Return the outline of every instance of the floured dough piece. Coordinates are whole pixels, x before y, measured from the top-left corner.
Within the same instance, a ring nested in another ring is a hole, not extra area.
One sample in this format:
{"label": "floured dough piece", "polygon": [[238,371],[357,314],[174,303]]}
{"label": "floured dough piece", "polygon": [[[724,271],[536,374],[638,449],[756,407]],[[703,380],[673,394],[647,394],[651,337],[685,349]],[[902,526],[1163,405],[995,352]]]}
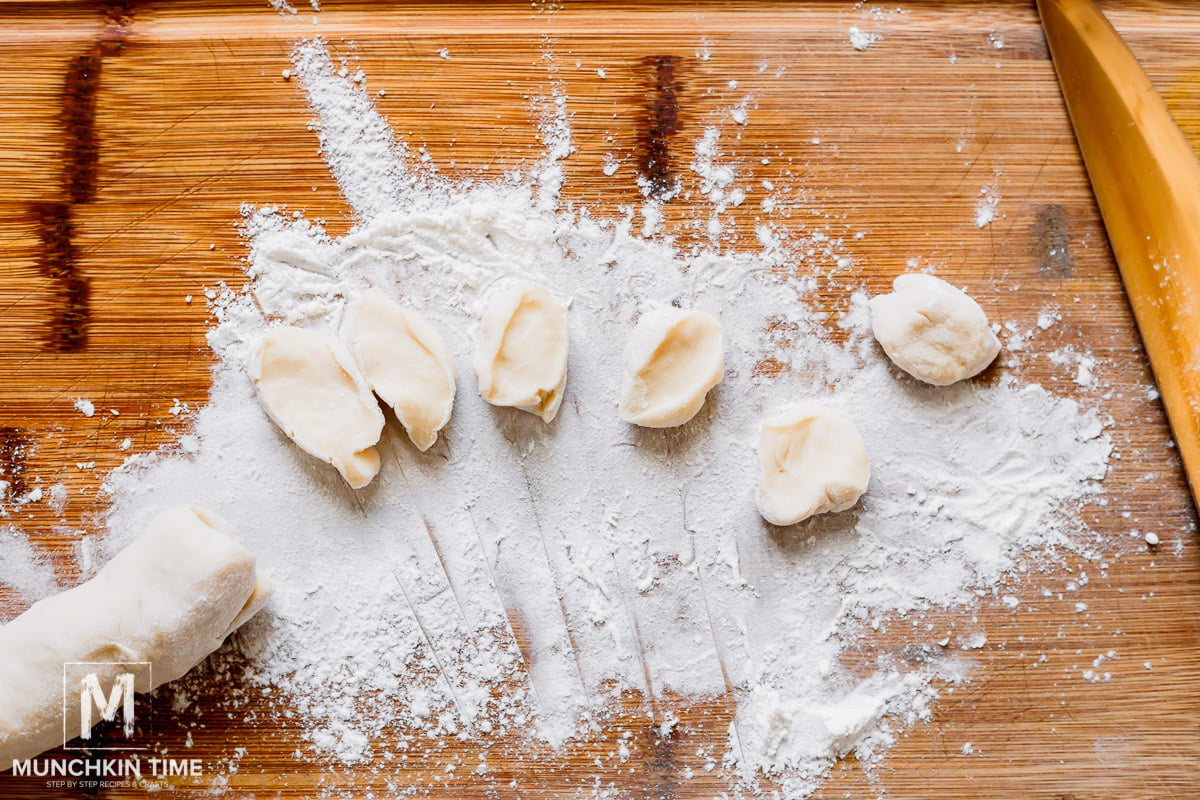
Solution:
{"label": "floured dough piece", "polygon": [[759,451],[761,473],[757,496],[757,505],[762,516],[770,523],[782,526],[795,524],[816,514],[846,510],[854,506],[868,487],[870,465],[863,441],[854,425],[845,415],[818,402],[806,401],[788,406],[766,420],[761,427]]}
{"label": "floured dough piece", "polygon": [[479,341],[474,360],[474,368],[481,396],[492,405],[514,407],[536,415],[549,423],[555,418],[562,401],[567,369],[568,335],[565,306],[546,288],[530,282],[519,282],[508,287],[493,297],[483,314]]}
{"label": "floured dough piece", "polygon": [[972,298],[948,283],[931,275],[915,273],[899,275],[893,282],[893,292],[872,298],[870,304],[874,336],[894,363],[917,379],[934,385],[943,386],[974,376],[987,367],[999,353],[1000,345],[982,309]]}
{"label": "floured dough piece", "polygon": [[294,327],[278,327],[269,332],[258,352],[250,370],[260,402],[270,418],[303,450],[333,465],[354,489],[367,485],[380,470],[380,458],[376,449],[384,424],[383,412],[352,361],[318,333]]}
{"label": "floured dough piece", "polygon": [[14,759],[28,759],[62,743],[64,730],[79,735],[80,703],[67,703],[64,716],[63,690],[64,664],[77,662],[113,665],[94,669],[106,694],[122,667],[115,663],[151,662],[150,677],[142,673],[135,691],[145,692],[180,677],[215,650],[229,634],[256,613],[271,595],[271,583],[256,570],[255,557],[238,542],[236,533],[222,518],[198,508],[185,506],[168,509],[154,518],[145,532],[109,561],[92,579],[72,589],[40,601],[0,628],[0,703],[0,772],[11,768]]}
{"label": "floured dough piece", "polygon": [[708,391],[722,380],[724,367],[722,334],[719,321],[703,311],[687,311],[669,307],[652,311],[642,315],[632,333],[625,349],[625,371],[619,413],[624,421],[646,427],[659,428],[679,426],[691,420],[702,407]]}
{"label": "floured dough piece", "polygon": [[422,452],[436,443],[438,433],[451,418],[456,386],[452,360],[441,336],[422,314],[396,305],[379,289],[371,289],[363,297],[354,314],[351,325],[351,337],[355,354],[369,384],[376,394],[392,407],[414,445]]}

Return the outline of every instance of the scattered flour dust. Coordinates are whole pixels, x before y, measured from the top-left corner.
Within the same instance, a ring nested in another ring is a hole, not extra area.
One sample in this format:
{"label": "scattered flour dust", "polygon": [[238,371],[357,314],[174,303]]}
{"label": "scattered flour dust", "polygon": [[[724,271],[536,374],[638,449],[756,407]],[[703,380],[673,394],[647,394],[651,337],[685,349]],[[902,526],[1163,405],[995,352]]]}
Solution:
{"label": "scattered flour dust", "polygon": [[[52,565],[49,560],[37,552],[29,541],[16,527],[0,526],[0,584],[14,592],[16,599],[30,603],[59,590]],[[4,493],[0,490],[0,499]]]}
{"label": "scattered flour dust", "polygon": [[78,398],[73,401],[73,405],[76,411],[89,418],[95,415],[95,406],[90,400],[83,398]]}
{"label": "scattered flour dust", "polygon": [[975,210],[975,225],[979,228],[987,227],[1000,216],[998,210],[1001,198],[999,190],[1000,175],[997,171],[992,182],[980,188]]}
{"label": "scattered flour dust", "polygon": [[852,26],[849,30],[849,40],[852,46],[855,50],[862,51],[868,50],[871,45],[879,41],[883,38],[880,34],[862,30],[856,26]]}
{"label": "scattered flour dust", "polygon": [[[453,182],[411,162],[361,84],[341,70],[323,40],[314,38],[294,51],[295,78],[308,96],[323,153],[358,221],[350,233],[334,239],[317,222],[277,207],[244,208],[248,286],[209,294],[217,322],[208,339],[218,357],[208,404],[196,412],[188,451],[134,456],[105,483],[113,502],[104,552],[113,553],[166,504],[197,502],[233,521],[278,588],[269,606],[232,640],[248,663],[246,675],[300,714],[313,747],[347,764],[393,755],[430,737],[526,732],[556,746],[600,722],[605,705],[624,689],[702,697],[723,692],[723,664],[738,698],[725,764],[745,789],[767,774],[793,799],[809,796],[843,753],[875,764],[902,729],[930,718],[936,679],[955,680],[967,670],[957,653],[914,627],[913,642],[933,655],[917,669],[880,655],[864,679],[843,668],[839,657],[884,616],[977,602],[975,589],[992,586],[1025,554],[1043,548],[1083,548],[1091,540],[1073,510],[1099,491],[1111,446],[1096,413],[1015,378],[933,389],[899,376],[871,342],[866,294],[835,281],[847,254],[831,241],[761,236],[762,250],[680,252],[635,230],[634,214],[608,220],[560,203],[561,161],[571,153],[568,98],[557,89],[541,104],[545,159],[502,180]],[[295,324],[338,337],[349,306],[371,286],[428,315],[444,334],[458,366],[459,392],[452,422],[428,454],[415,451],[392,421],[380,445],[383,469],[373,485],[355,494],[327,467],[291,446],[257,405],[245,366],[271,323]],[[821,397],[845,410],[860,426],[874,466],[870,489],[859,507],[784,530],[768,527],[754,510],[756,424],[765,413],[795,399]],[[479,400],[469,366],[477,319],[488,292],[510,277],[540,281],[570,302],[571,361],[563,410],[554,424]],[[624,425],[615,414],[624,339],[641,311],[670,303],[703,309],[720,317],[727,341],[727,376],[696,419],[680,430],[643,430]],[[807,299],[824,281],[852,296],[840,323],[849,339],[836,344]],[[719,163],[719,132],[704,130],[694,166],[710,199],[733,181]],[[0,559],[28,559],[11,534],[0,532]],[[755,367],[769,355],[782,367],[767,379]],[[529,635],[522,652],[512,632],[519,622]]]}
{"label": "scattered flour dust", "polygon": [[[901,7],[887,7],[865,2],[858,2],[854,7],[865,24],[878,24],[889,22],[908,13]],[[879,32],[865,30],[857,26],[851,26],[848,31],[850,44],[856,50],[861,52],[868,50],[870,46],[880,41],[885,37]]]}
{"label": "scattered flour dust", "polygon": [[298,13],[297,9],[285,0],[267,0],[270,7],[280,14],[285,16],[288,15],[295,15]]}

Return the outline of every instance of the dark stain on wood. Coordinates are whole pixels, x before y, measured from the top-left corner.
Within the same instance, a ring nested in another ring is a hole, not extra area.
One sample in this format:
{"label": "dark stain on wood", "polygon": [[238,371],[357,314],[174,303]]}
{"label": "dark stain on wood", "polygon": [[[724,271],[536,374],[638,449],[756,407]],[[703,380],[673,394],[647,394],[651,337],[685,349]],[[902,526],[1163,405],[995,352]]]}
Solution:
{"label": "dark stain on wood", "polygon": [[1045,277],[1066,278],[1071,277],[1073,270],[1070,251],[1068,222],[1063,207],[1055,203],[1039,206],[1033,228],[1033,245],[1039,264],[1039,272]]}
{"label": "dark stain on wood", "polygon": [[106,24],[88,52],[75,56],[69,63],[64,82],[62,116],[66,146],[63,179],[68,195],[73,203],[86,203],[94,199],[99,148],[95,125],[97,95],[100,85],[104,58],[122,54],[133,31],[134,10],[139,4],[134,0],[116,0],[99,5]]}
{"label": "dark stain on wood", "polygon": [[644,61],[649,77],[646,112],[639,138],[639,168],[641,173],[649,182],[651,198],[666,200],[673,189],[671,140],[679,129],[679,101],[680,85],[678,79],[679,57],[670,55],[648,57]]}
{"label": "dark stain on wood", "polygon": [[80,274],[76,265],[76,252],[72,236],[71,203],[51,202],[35,204],[34,209],[37,229],[41,242],[41,250],[38,267],[43,276],[55,283],[56,297],[56,310],[50,324],[49,346],[60,352],[78,352],[87,346],[90,318],[90,281]]}
{"label": "dark stain on wood", "polygon": [[87,203],[94,198],[98,155],[95,125],[96,94],[99,86],[103,57],[98,46],[90,52],[74,57],[69,64],[64,81],[62,119],[66,148],[62,178],[67,195],[73,203]]}
{"label": "dark stain on wood", "polygon": [[107,24],[100,38],[100,46],[104,51],[104,55],[118,55],[123,48],[125,40],[131,35],[135,12],[144,3],[140,0],[109,0],[101,4],[101,10]]}
{"label": "dark stain on wood", "polygon": [[8,483],[7,494],[9,499],[25,494],[28,488],[24,478],[26,462],[32,443],[32,437],[23,429],[12,427],[0,427],[0,480]]}
{"label": "dark stain on wood", "polygon": [[72,223],[74,206],[90,202],[95,198],[99,157],[99,144],[96,127],[96,109],[104,59],[122,52],[131,33],[136,0],[117,0],[100,4],[99,9],[106,21],[105,27],[89,50],[72,58],[68,64],[63,83],[61,122],[65,145],[61,181],[66,201],[35,203],[33,212],[41,245],[39,271],[56,285],[56,310],[50,324],[49,347],[60,352],[77,352],[86,348],[91,314],[89,280],[79,273]]}
{"label": "dark stain on wood", "polygon": [[100,9],[106,21],[105,26],[88,52],[75,56],[69,64],[64,81],[62,115],[66,146],[63,180],[71,202],[82,203],[91,201],[95,194],[95,184],[99,150],[95,127],[96,99],[100,84],[104,58],[122,54],[132,31],[134,10],[138,4],[132,0],[102,3]]}

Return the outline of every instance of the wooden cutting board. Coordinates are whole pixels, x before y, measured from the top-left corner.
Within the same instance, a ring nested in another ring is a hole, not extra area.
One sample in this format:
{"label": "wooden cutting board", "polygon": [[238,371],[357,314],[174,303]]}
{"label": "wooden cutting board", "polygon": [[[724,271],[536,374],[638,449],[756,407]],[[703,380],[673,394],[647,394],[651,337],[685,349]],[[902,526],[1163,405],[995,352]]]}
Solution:
{"label": "wooden cutting board", "polygon": [[[358,59],[397,133],[421,144],[449,174],[503,169],[536,159],[540,147],[528,98],[546,91],[548,45],[569,95],[577,151],[566,163],[566,196],[610,214],[641,200],[633,166],[656,154],[686,181],[691,143],[739,97],[753,95],[751,121],[728,149],[755,177],[803,188],[786,223],[800,233],[831,220],[868,234],[851,243],[864,288],[877,292],[914,257],[989,298],[996,318],[1030,329],[1044,306],[1061,308],[1062,320],[1036,338],[1035,349],[1075,348],[1095,354],[1104,393],[1078,386],[1043,354],[1022,353],[1017,376],[1104,410],[1116,448],[1102,504],[1087,508],[1083,520],[1128,552],[1133,531],[1155,531],[1164,543],[1092,564],[1075,562],[1015,585],[1017,613],[989,594],[977,616],[990,635],[970,683],[940,697],[933,722],[908,731],[874,776],[848,758],[818,797],[963,798],[1156,798],[1193,795],[1200,780],[1200,556],[1191,506],[1071,132],[1032,2],[907,2],[903,4],[712,2],[321,3],[319,15],[297,0],[297,13],[275,12],[266,2],[130,3],[29,2],[0,4],[0,477],[18,492],[63,481],[69,494],[60,510],[45,502],[4,508],[68,585],[77,580],[75,545],[106,507],[101,479],[130,453],[151,451],[187,431],[187,416],[168,413],[176,401],[202,406],[210,383],[203,287],[242,281],[238,205],[279,203],[325,220],[334,235],[351,225],[345,205],[320,156],[302,91],[282,75],[293,41],[318,33]],[[600,731],[556,754],[516,741],[490,742],[487,775],[473,773],[481,746],[454,744],[395,763],[344,767],[316,756],[297,725],[252,693],[245,715],[213,711],[230,686],[211,681],[185,716],[156,701],[154,727],[171,754],[205,761],[206,778],[177,782],[179,793],[201,795],[217,785],[237,797],[306,797],[335,786],[353,797],[411,786],[434,797],[713,797],[729,787],[697,751],[721,752],[732,706],[727,698],[684,707],[674,735],[658,737],[636,697]],[[1193,3],[1126,0],[1104,4],[1190,137],[1200,146],[1200,11]],[[43,781],[3,776],[0,797],[143,796],[133,788],[49,789]],[[975,207],[986,186],[998,187],[998,219],[978,228]],[[761,210],[753,197],[733,215],[746,249]],[[904,623],[882,631],[870,647],[905,655]],[[683,226],[701,210],[682,198],[666,206],[668,226]],[[1080,673],[1111,649],[1110,682],[1089,683]],[[1080,570],[1091,578],[1078,592],[1042,597]],[[864,52],[850,47],[850,26],[883,35]],[[0,619],[24,609],[15,592],[0,585]],[[965,611],[936,616],[949,629],[972,622]],[[625,164],[612,178],[602,170],[608,152]],[[73,409],[78,396],[96,403],[92,418]],[[454,753],[466,765],[451,773],[443,766]],[[820,301],[836,312],[846,299],[830,295]]]}

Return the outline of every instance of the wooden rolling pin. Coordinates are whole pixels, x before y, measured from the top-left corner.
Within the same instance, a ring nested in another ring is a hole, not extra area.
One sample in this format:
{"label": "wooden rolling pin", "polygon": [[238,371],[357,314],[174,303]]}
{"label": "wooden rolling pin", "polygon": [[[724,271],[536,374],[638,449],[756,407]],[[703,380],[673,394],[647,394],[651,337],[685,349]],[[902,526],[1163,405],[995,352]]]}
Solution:
{"label": "wooden rolling pin", "polygon": [[1183,134],[1128,47],[1091,0],[1037,0],[1050,51],[1075,132],[1131,306],[1180,451],[1194,500],[1200,509],[1200,271],[1200,164]]}

